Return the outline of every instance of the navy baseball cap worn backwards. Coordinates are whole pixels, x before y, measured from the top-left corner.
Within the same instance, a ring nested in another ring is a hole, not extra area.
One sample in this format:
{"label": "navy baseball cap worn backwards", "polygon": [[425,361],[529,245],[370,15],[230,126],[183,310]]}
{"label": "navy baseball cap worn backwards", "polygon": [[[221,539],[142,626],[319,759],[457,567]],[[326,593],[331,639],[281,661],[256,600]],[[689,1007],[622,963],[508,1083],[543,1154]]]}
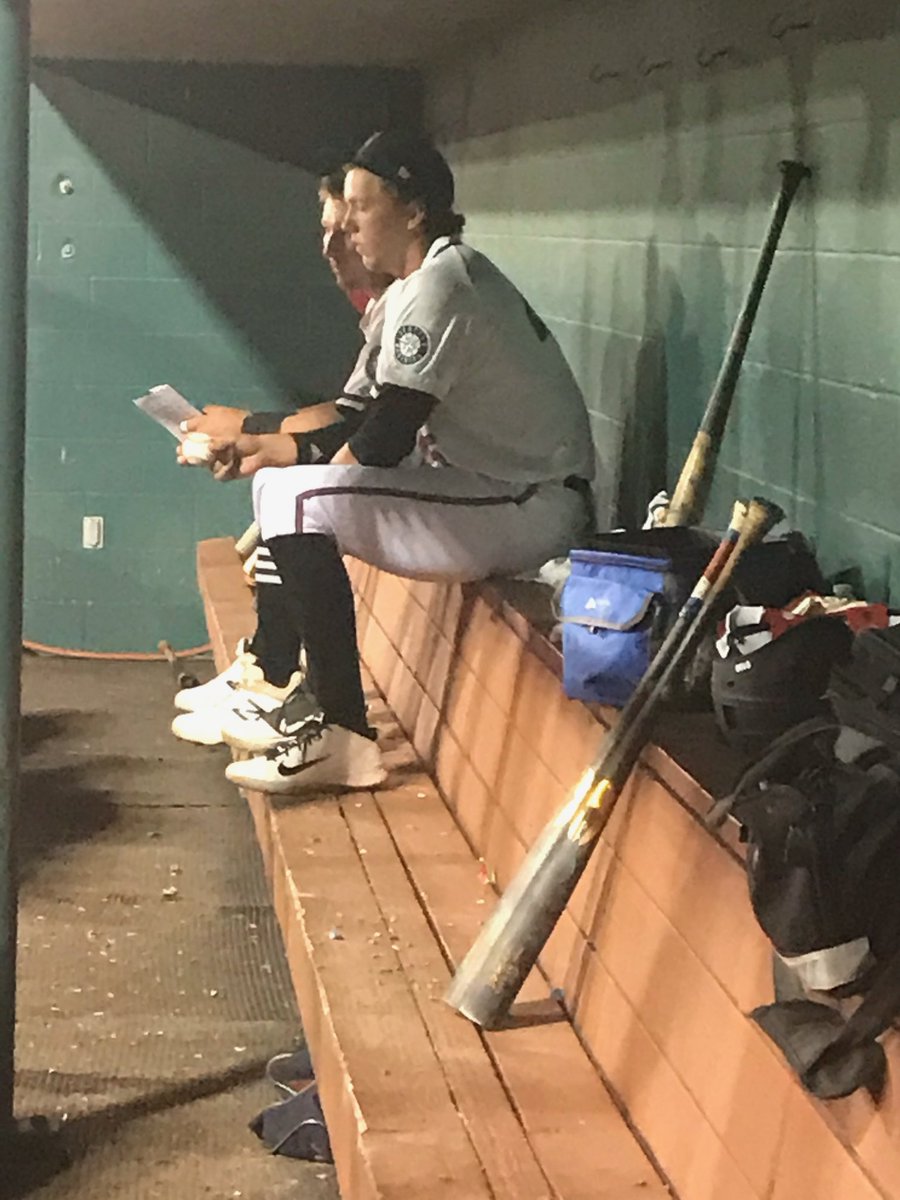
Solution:
{"label": "navy baseball cap worn backwards", "polygon": [[455,194],[453,175],[443,155],[422,135],[393,132],[379,132],[372,135],[359,149],[351,159],[351,165],[367,170],[393,185],[403,200],[420,200],[428,211],[443,212],[452,210]]}

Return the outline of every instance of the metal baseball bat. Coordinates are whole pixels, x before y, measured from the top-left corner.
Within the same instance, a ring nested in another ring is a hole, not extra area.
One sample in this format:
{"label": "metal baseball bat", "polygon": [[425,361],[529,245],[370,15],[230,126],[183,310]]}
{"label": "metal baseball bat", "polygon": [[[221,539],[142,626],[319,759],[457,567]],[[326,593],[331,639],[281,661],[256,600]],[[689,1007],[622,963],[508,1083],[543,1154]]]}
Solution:
{"label": "metal baseball bat", "polygon": [[682,611],[678,645],[667,638],[648,670],[652,680],[623,712],[617,724],[605,735],[596,761],[583,776],[567,804],[545,828],[455,974],[445,997],[446,1002],[482,1028],[494,1028],[501,1023],[569,900],[639,756],[648,739],[668,682],[694,651],[713,612],[717,598],[745,549],[762,537],[783,515],[778,507],[760,499],[752,501],[744,514],[736,507],[732,525]]}
{"label": "metal baseball bat", "polygon": [[794,197],[801,182],[812,173],[804,163],[789,160],[779,163],[782,176],[779,192],[773,207],[768,230],[746,298],[735,323],[721,367],[693,444],[686,460],[665,516],[660,523],[668,526],[697,524],[702,518],[725,428],[750,335],[782,231]]}

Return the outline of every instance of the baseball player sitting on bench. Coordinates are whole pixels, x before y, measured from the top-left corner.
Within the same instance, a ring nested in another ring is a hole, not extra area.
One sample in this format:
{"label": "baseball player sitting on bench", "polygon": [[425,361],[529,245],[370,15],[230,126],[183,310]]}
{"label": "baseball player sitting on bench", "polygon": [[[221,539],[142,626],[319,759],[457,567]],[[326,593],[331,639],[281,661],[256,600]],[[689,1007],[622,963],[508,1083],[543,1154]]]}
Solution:
{"label": "baseball player sitting on bench", "polygon": [[[341,556],[346,553],[394,574],[415,578],[464,581],[529,571],[577,544],[590,520],[589,489],[595,458],[582,395],[553,336],[512,284],[485,256],[459,242],[464,219],[453,211],[454,181],[447,163],[434,147],[418,136],[380,132],[363,144],[348,167],[345,186],[346,230],[367,269],[396,277],[388,290],[375,396],[359,427],[328,464],[272,470],[254,438],[242,439],[221,452],[243,459],[242,473],[252,474],[255,518],[281,578],[285,612],[290,609],[291,629],[305,647],[308,682],[321,710],[291,730],[269,727],[269,750],[228,766],[227,777],[242,786],[277,793],[376,786],[387,775],[366,714],[356,642],[353,596]],[[286,682],[297,661],[286,654],[283,663],[266,665],[273,682]]]}
{"label": "baseball player sitting on bench", "polygon": [[[343,196],[344,170],[325,175],[320,181],[322,252],[338,285],[362,316],[359,325],[365,339],[350,377],[336,400],[313,405],[292,414],[253,412],[214,404],[186,425],[189,432],[205,433],[225,445],[233,444],[243,432],[266,434],[255,443],[266,447],[267,461],[277,461],[278,453],[286,463],[327,461],[359,425],[372,391],[384,317],[384,294],[391,278],[367,271],[343,230],[345,207]],[[174,704],[182,713],[173,720],[172,731],[181,739],[210,746],[226,739],[243,746],[242,733],[249,719],[258,725],[261,713],[277,710],[300,681],[296,673],[300,647],[291,622],[281,610],[281,579],[264,543],[258,547],[255,568],[259,622],[255,637],[241,641],[236,661],[208,684],[179,691]],[[270,659],[277,667],[293,656],[294,668],[281,688],[270,683],[265,670]],[[231,478],[240,464],[224,455],[215,468],[219,478]],[[292,705],[292,711],[303,712],[303,705]]]}

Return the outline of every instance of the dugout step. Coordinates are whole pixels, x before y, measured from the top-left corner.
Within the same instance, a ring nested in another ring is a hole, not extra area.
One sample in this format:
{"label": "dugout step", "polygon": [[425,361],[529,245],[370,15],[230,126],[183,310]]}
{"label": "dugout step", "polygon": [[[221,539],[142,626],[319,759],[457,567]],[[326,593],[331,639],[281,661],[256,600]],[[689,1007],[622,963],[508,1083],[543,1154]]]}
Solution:
{"label": "dugout step", "polygon": [[[345,1199],[512,1200],[662,1200],[670,1193],[621,1115],[567,1019],[482,1034],[441,1001],[453,964],[464,954],[496,898],[480,864],[390,710],[368,681],[373,698],[372,714],[391,772],[386,789],[298,802],[248,795],[275,900]],[[213,539],[198,546],[198,573],[218,669],[226,666],[237,640],[254,628],[253,607],[231,539]],[[521,995],[525,1006],[548,1012],[548,984],[535,973]]]}

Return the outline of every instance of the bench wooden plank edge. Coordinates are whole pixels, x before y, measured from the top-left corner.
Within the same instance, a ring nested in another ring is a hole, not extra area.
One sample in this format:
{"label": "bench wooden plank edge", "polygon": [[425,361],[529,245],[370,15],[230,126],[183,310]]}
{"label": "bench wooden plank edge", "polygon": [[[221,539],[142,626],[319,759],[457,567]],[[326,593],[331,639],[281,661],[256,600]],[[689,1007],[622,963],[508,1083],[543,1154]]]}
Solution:
{"label": "bench wooden plank edge", "polygon": [[[568,1020],[556,1020],[549,1024],[528,1025],[481,1035],[555,1192],[571,1200],[610,1200],[632,1195],[637,1187],[648,1200],[660,1200],[671,1195],[627,1124]],[[487,882],[473,888],[478,866],[462,834],[427,775],[412,796],[410,786],[376,793],[376,801],[404,864],[420,905],[453,964],[460,960],[497,899]],[[548,984],[534,971],[521,992],[520,1004],[540,1004],[549,1015],[552,1004],[547,1003]]]}
{"label": "bench wooden plank edge", "polygon": [[[345,813],[350,805],[356,817],[375,806],[371,796],[363,793],[341,800],[333,797],[277,812],[274,819],[275,873],[279,914],[304,1018],[315,1012],[312,1047],[329,1131],[337,1114],[335,1160],[339,1167],[352,1158],[364,1162],[380,1197],[392,1200],[418,1194],[448,1200],[494,1200],[481,1165],[453,1099],[405,972],[392,942],[392,932],[374,896]],[[347,1200],[356,1200],[353,1191],[345,1189]]]}
{"label": "bench wooden plank edge", "polygon": [[551,1198],[553,1193],[475,1027],[457,1017],[441,1000],[451,976],[383,817],[384,795],[380,794],[371,804],[344,806],[345,815],[394,943],[440,1064],[497,1200],[520,1200],[524,1197]]}

